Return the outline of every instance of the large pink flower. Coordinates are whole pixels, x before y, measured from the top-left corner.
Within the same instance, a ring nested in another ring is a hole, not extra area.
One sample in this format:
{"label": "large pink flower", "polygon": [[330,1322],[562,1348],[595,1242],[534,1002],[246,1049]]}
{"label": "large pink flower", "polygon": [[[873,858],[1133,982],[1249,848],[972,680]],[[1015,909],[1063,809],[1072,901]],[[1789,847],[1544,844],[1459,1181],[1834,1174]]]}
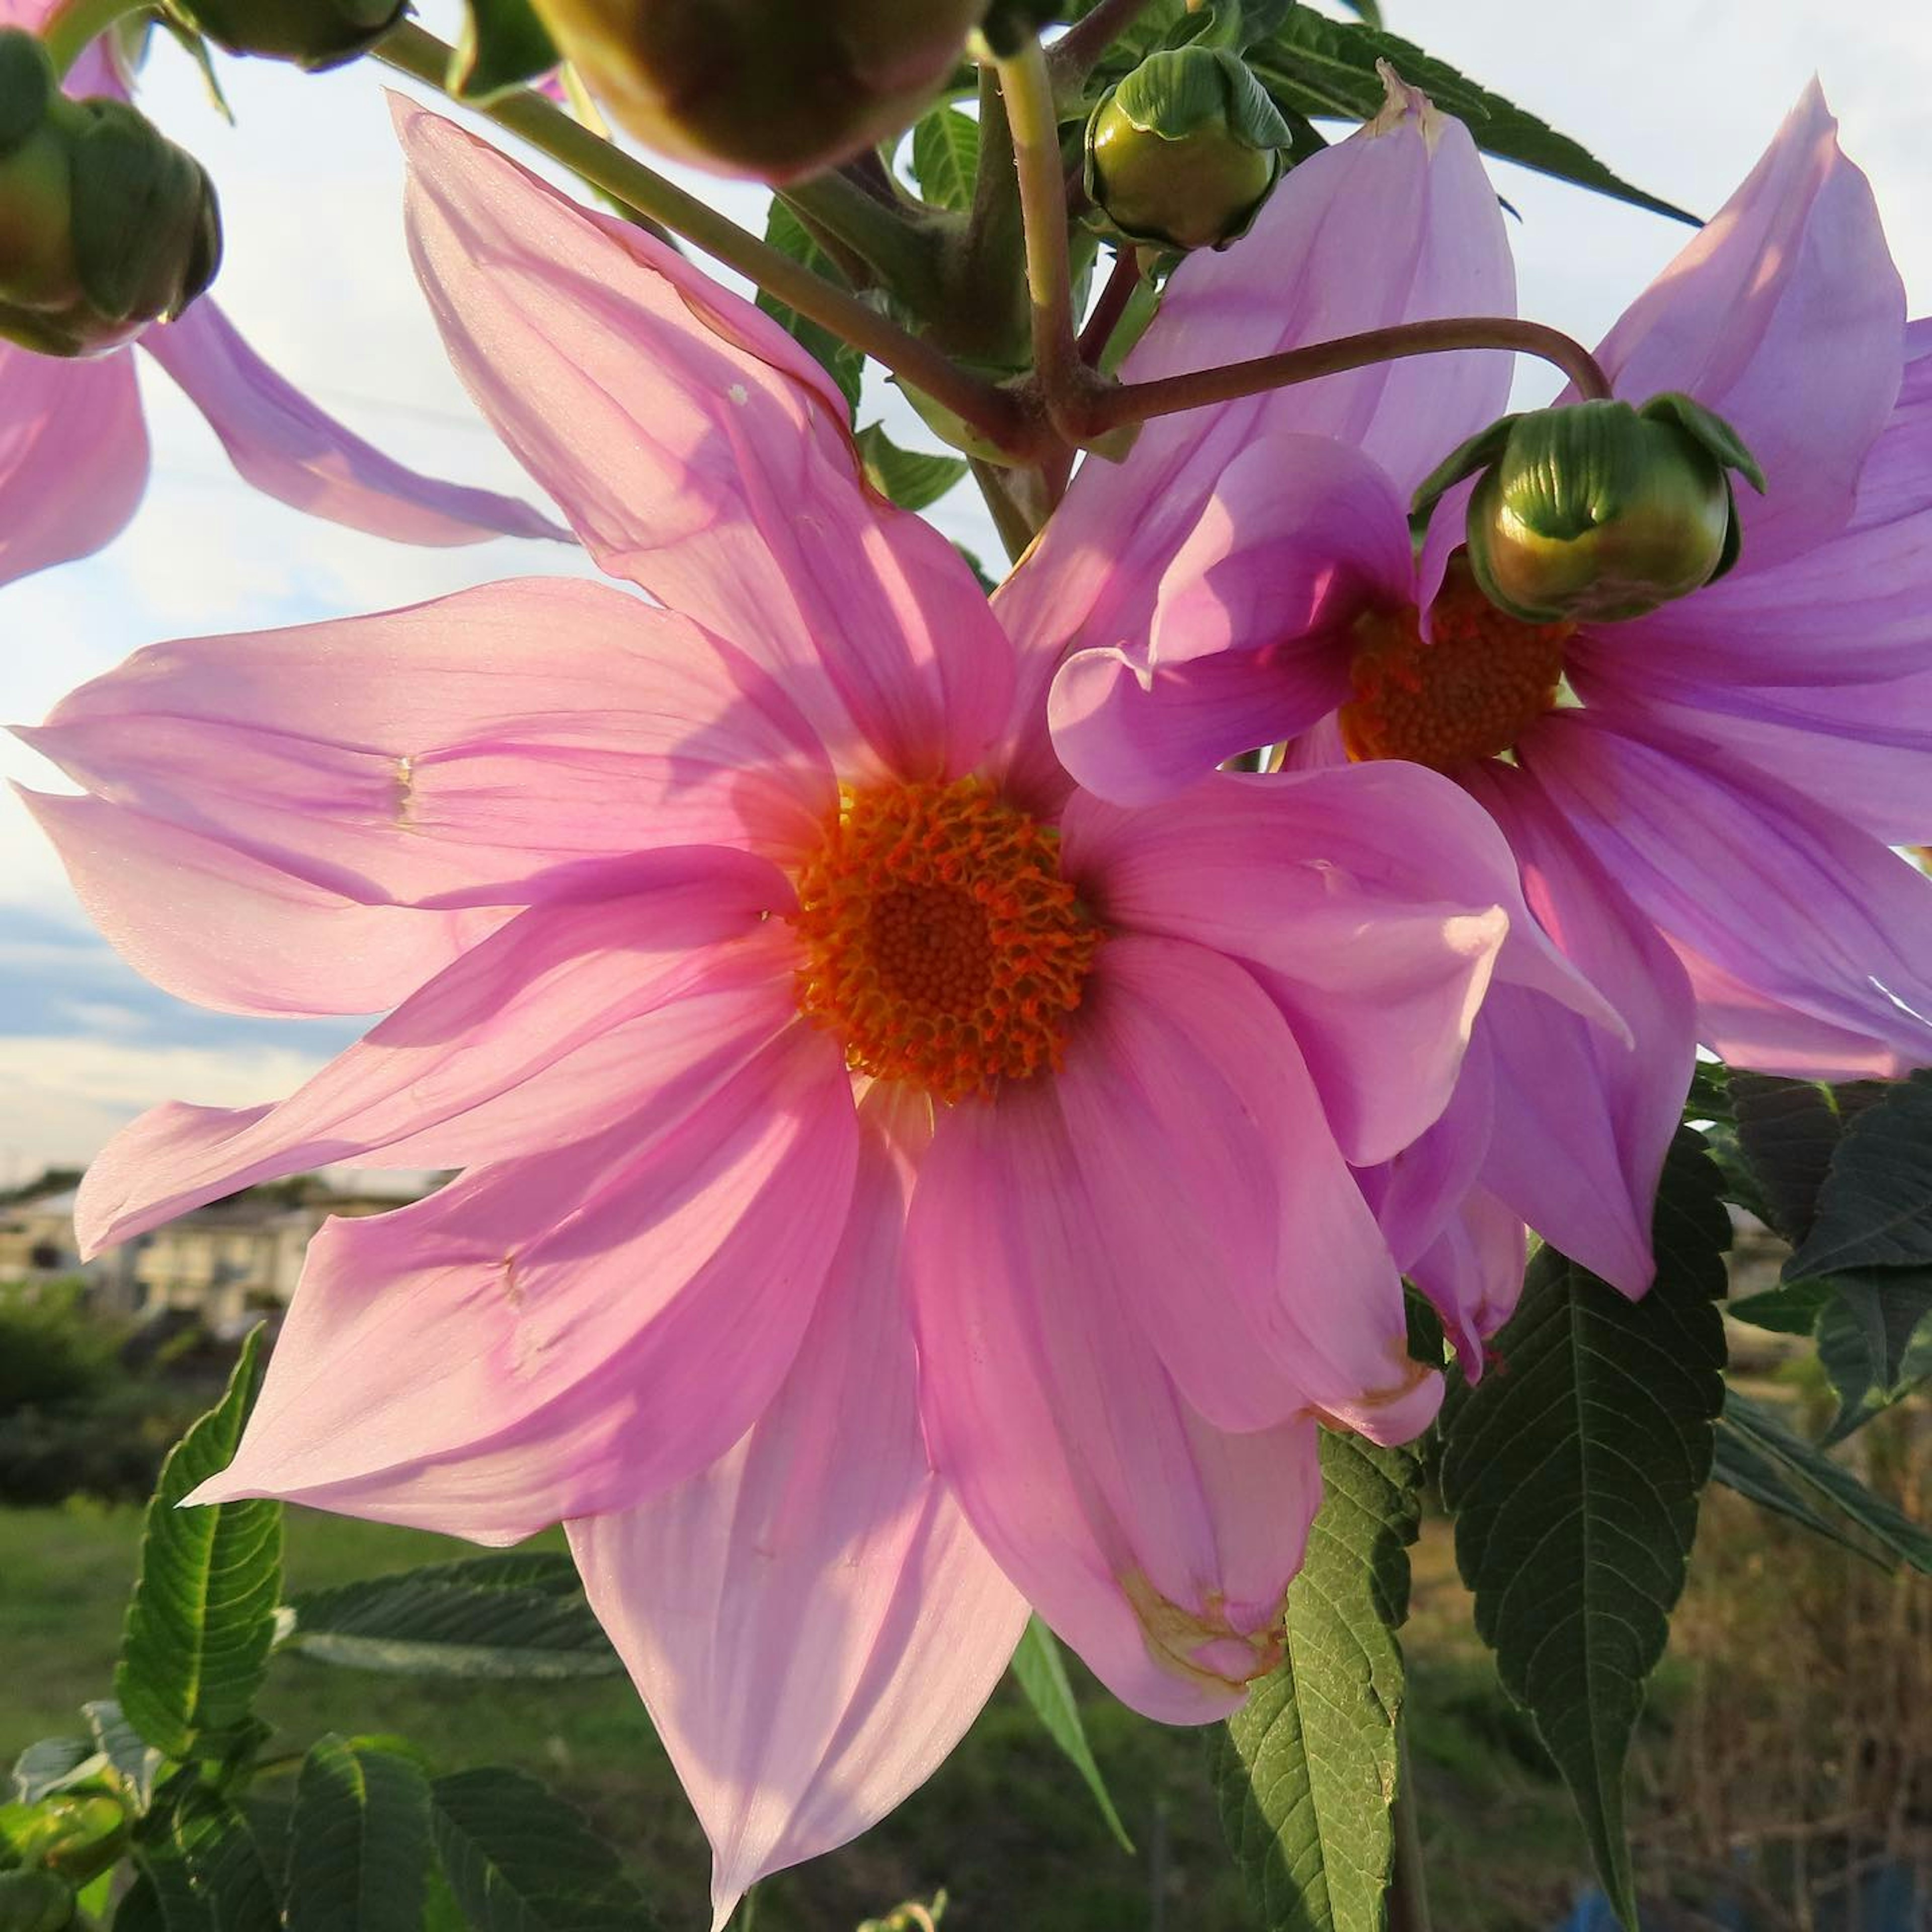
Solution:
{"label": "large pink flower", "polygon": [[[394,462],[318,407],[256,355],[212,299],[202,298],[176,322],[152,326],[136,345],[165,369],[206,417],[236,468],[252,486],[314,515],[402,542],[431,545],[464,544],[495,536],[557,537],[565,534],[535,509],[500,494],[429,478]],[[131,347],[87,361],[50,357],[0,343],[0,584],[93,553],[112,540],[130,520],[147,488],[150,454]],[[83,54],[66,83],[75,95],[128,97],[126,81],[104,43]],[[53,0],[0,0],[0,25],[37,32],[53,9]]]}
{"label": "large pink flower", "polygon": [[170,1106],[135,1124],[89,1171],[79,1219],[93,1248],[249,1183],[340,1158],[463,1167],[463,1178],[421,1204],[318,1237],[239,1456],[202,1499],[263,1493],[501,1543],[560,1520],[713,1840],[719,1918],[752,1877],[848,1838],[889,1808],[950,1748],[1007,1661],[1030,1601],[1136,1707],[1182,1722],[1225,1714],[1277,1654],[1281,1604],[1316,1500],[1316,1414],[1390,1440],[1426,1424],[1441,1379],[1408,1360],[1398,1272],[1345,1160],[1383,1161],[1427,1127],[1451,1092],[1474,1008],[1492,976],[1595,1006],[1527,916],[1504,842],[1454,786],[1410,766],[1204,782],[1148,814],[1073,794],[1046,746],[1040,636],[1010,643],[950,545],[868,490],[830,380],[776,326],[635,228],[575,207],[444,120],[405,109],[412,248],[455,361],[495,424],[604,566],[663,603],[577,581],[524,580],[365,620],[154,647],[69,698],[31,739],[89,792],[34,801],[86,904],[128,958],[176,992],[245,1012],[397,1010],[289,1100],[244,1112]]}
{"label": "large pink flower", "polygon": [[[1539,630],[1494,610],[1455,562],[1467,485],[1440,509],[1417,560],[1403,515],[1410,490],[1441,454],[1502,411],[1508,370],[1498,358],[1420,358],[1154,426],[1124,466],[1089,466],[1038,554],[1048,584],[1014,584],[1006,597],[1042,596],[1085,533],[1157,491],[1166,572],[1140,604],[1082,613],[1052,698],[1055,746],[1081,782],[1120,802],[1148,803],[1257,742],[1294,740],[1292,766],[1415,758],[1444,770],[1492,813],[1520,860],[1528,900],[1550,935],[1623,1012],[1636,1052],[1517,988],[1502,987],[1484,1008],[1462,1093],[1429,1144],[1370,1186],[1398,1195],[1397,1253],[1475,1336],[1495,1327],[1517,1279],[1521,1218],[1632,1292],[1648,1280],[1648,1200],[1700,1038],[1740,1064],[1825,1076],[1894,1072],[1932,1058],[1932,885],[1886,845],[1932,832],[1932,359],[1924,325],[1905,342],[1902,296],[1864,179],[1844,158],[1814,87],[1735,197],[1621,320],[1598,353],[1625,398],[1682,388],[1732,420],[1766,466],[1768,494],[1744,503],[1743,561],[1728,578],[1637,623]],[[1154,374],[1385,321],[1510,306],[1500,218],[1464,130],[1410,96],[1375,127],[1296,171],[1247,242],[1183,268],[1128,374]],[[1443,1221],[1442,1202],[1473,1180],[1465,1216]]]}

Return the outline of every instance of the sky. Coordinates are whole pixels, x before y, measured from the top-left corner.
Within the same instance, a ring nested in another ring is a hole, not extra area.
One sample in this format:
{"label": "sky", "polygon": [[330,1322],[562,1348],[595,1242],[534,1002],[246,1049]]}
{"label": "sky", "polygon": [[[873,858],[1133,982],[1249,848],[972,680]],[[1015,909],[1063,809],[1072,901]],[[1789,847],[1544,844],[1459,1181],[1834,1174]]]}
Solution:
{"label": "sky", "polygon": [[[1580,140],[1622,174],[1676,204],[1709,213],[1741,179],[1814,73],[1840,118],[1845,148],[1870,176],[1915,315],[1932,310],[1932,154],[1923,105],[1932,95],[1932,13],[1916,0],[1856,8],[1838,0],[1624,0],[1612,12],[1571,0],[1384,0],[1388,25]],[[401,459],[464,480],[536,495],[470,406],[448,365],[406,265],[400,221],[400,167],[382,94],[394,78],[368,62],[320,77],[263,63],[218,60],[236,124],[223,124],[186,59],[161,47],[142,82],[142,106],[210,169],[222,196],[228,250],[216,295],[258,349],[328,407]],[[0,722],[38,721],[64,691],[152,641],[381,610],[508,576],[591,569],[562,546],[502,542],[445,551],[410,549],[300,516],[242,485],[194,410],[152,364],[142,370],[157,471],[130,530],[99,555],[0,590]],[[85,1162],[118,1126],[162,1099],[242,1106],[285,1093],[359,1029],[353,1023],[249,1021],[189,1007],[149,988],[92,934],[45,844],[10,795],[0,795],[0,1188],[28,1179],[45,1163]],[[1514,209],[1522,312],[1592,342],[1683,243],[1678,225],[1499,164],[1494,178]],[[968,488],[932,512],[934,520],[990,560],[998,549]],[[0,737],[0,776],[47,789],[68,789],[50,766]],[[749,226],[763,224],[758,190],[680,176]],[[1554,374],[1526,364],[1518,401],[1546,400]],[[872,395],[904,441],[918,440],[891,398]],[[430,3],[425,23],[446,32],[454,18]]]}

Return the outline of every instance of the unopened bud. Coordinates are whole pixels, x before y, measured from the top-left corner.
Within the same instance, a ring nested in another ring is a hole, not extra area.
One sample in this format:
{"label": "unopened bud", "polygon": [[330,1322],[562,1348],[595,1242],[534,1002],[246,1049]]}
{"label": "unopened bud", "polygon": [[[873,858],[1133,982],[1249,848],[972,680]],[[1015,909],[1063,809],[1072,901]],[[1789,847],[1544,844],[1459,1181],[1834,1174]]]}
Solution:
{"label": "unopened bud", "polygon": [[1480,474],[1468,506],[1468,556],[1478,586],[1494,604],[1528,622],[1614,621],[1640,616],[1719,578],[1735,564],[1742,543],[1730,472],[1738,471],[1761,494],[1766,486],[1760,468],[1730,425],[1684,394],[1666,392],[1637,408],[1613,400],[1595,400],[1504,418],[1453,453],[1417,490],[1413,510],[1424,518],[1444,492],[1468,476]]}
{"label": "unopened bud", "polygon": [[124,102],[105,98],[70,100],[59,92],[40,42],[19,29],[0,29],[0,335],[36,352],[69,357],[102,353],[124,344],[153,320],[176,317],[210,284],[220,257],[220,224],[213,188],[200,166]]}
{"label": "unopened bud", "polygon": [[172,0],[172,10],[209,40],[231,52],[286,61],[311,71],[323,70],[351,61],[368,50],[396,24],[405,11],[405,0]]}
{"label": "unopened bud", "polygon": [[1223,247],[1246,232],[1281,172],[1292,131],[1256,76],[1238,55],[1226,48],[1190,46],[1153,53],[1102,99],[1088,122],[1084,178],[1089,199],[1107,232],[1136,244],[1186,249]]}
{"label": "unopened bud", "polygon": [[898,132],[914,119],[962,58],[965,39],[986,13],[989,0],[535,0],[537,11],[564,55],[614,118],[639,140],[662,152],[716,171],[782,183],[834,165]]}

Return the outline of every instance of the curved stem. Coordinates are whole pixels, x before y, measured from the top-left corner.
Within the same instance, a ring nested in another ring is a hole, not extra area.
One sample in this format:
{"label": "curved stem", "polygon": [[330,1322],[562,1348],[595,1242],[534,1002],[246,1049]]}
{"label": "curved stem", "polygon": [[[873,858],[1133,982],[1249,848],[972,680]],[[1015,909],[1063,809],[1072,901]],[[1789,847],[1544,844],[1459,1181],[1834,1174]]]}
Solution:
{"label": "curved stem", "polygon": [[1480,349],[1500,349],[1538,356],[1564,370],[1586,400],[1605,400],[1612,394],[1610,380],[1589,352],[1572,338],[1546,326],[1511,318],[1456,317],[1385,328],[1223,366],[1090,392],[1079,406],[1078,429],[1086,437],[1119,426],[1238,398],[1333,374],[1409,356]]}
{"label": "curved stem", "polygon": [[1015,55],[994,57],[1016,158],[1024,228],[1036,377],[1051,416],[1058,402],[1072,392],[1078,358],[1071,308],[1072,294],[1065,183],[1059,146],[1058,116],[1044,52],[1036,38],[1028,36]]}
{"label": "curved stem", "polygon": [[1131,301],[1139,278],[1138,250],[1132,244],[1120,245],[1109,277],[1079,337],[1077,346],[1080,360],[1090,366],[1099,366],[1114,332]]}
{"label": "curved stem", "polygon": [[[530,143],[629,208],[664,224],[805,316],[831,331],[935,400],[1000,446],[1023,453],[1030,430],[1012,398],[969,374],[862,302],[836,286],[587,129],[538,94],[520,89],[485,104],[460,102]],[[451,49],[412,22],[394,28],[373,51],[384,64],[446,93]]]}
{"label": "curved stem", "polygon": [[1054,43],[1048,56],[1055,88],[1063,92],[1079,86],[1111,45],[1150,4],[1150,0],[1101,0]]}
{"label": "curved stem", "polygon": [[64,80],[82,54],[92,43],[140,3],[140,0],[64,0],[45,22],[40,37],[58,80]]}

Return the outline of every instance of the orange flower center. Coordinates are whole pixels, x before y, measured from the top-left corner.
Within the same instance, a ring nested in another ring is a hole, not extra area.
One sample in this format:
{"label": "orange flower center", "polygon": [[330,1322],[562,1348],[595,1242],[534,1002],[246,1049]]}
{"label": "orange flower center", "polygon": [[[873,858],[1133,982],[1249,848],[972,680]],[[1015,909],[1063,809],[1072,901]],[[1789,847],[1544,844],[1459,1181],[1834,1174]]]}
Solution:
{"label": "orange flower center", "polygon": [[1414,608],[1366,614],[1355,625],[1358,642],[1349,666],[1353,695],[1339,714],[1345,746],[1352,760],[1407,759],[1445,772],[1508,751],[1532,722],[1555,705],[1563,671],[1563,647],[1576,627],[1571,624],[1532,625],[1510,616],[1491,604],[1477,586],[1462,552],[1456,553],[1432,609],[1432,637],[1424,639]]}
{"label": "orange flower center", "polygon": [[1060,870],[1058,833],[1001,799],[986,782],[973,778],[893,785],[844,795],[818,849],[799,872],[794,926],[805,946],[797,985],[800,1011],[842,1039],[853,1070],[914,1084],[943,1102],[992,1095],[1002,1083],[1061,1066],[1066,1034],[1102,934]]}

